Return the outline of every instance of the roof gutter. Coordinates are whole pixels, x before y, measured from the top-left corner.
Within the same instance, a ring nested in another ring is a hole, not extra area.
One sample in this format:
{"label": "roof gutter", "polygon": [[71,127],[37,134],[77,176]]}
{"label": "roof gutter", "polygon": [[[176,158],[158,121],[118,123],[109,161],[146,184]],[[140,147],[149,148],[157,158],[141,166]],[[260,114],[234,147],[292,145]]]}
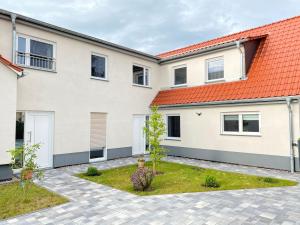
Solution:
{"label": "roof gutter", "polygon": [[[224,50],[224,48],[229,48],[238,46],[237,45],[237,41],[232,41],[212,46],[204,48],[190,52],[185,54],[179,55],[173,57],[162,59],[158,62],[161,64],[164,64],[175,61],[178,61],[184,58],[184,59],[191,58],[210,53],[215,51]],[[248,39],[246,38],[238,41],[239,43],[239,45],[243,43],[248,41]]]}
{"label": "roof gutter", "polygon": [[[162,105],[158,105],[159,109],[171,109],[182,108],[201,107],[213,106],[226,105],[242,104],[267,103],[285,103],[286,101],[286,96],[284,97],[276,97],[268,98],[250,99],[234,100],[220,101],[208,102],[194,103],[182,104]],[[295,98],[300,97],[300,96],[291,96],[289,97]]]}

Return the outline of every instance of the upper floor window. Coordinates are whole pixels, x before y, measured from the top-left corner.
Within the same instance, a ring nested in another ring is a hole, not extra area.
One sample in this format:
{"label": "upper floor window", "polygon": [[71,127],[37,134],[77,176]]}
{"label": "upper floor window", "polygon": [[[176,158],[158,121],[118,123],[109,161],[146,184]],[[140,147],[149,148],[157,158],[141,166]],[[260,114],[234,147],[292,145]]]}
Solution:
{"label": "upper floor window", "polygon": [[103,79],[107,79],[107,75],[106,62],[107,60],[105,56],[98,55],[94,54],[92,54],[91,59],[91,76],[94,78]]}
{"label": "upper floor window", "polygon": [[55,56],[54,58],[55,51],[55,47],[53,43],[43,41],[23,36],[18,36],[17,41],[17,49],[16,56],[17,64],[30,67],[48,70],[55,70]]}
{"label": "upper floor window", "polygon": [[133,65],[133,84],[144,86],[149,86],[149,69],[145,67],[136,65]]}
{"label": "upper floor window", "polygon": [[209,59],[206,61],[207,75],[207,81],[215,81],[224,79],[224,61],[223,57],[217,57],[219,58]]}
{"label": "upper floor window", "polygon": [[177,139],[178,139],[182,136],[181,135],[180,129],[181,131],[180,124],[180,115],[167,115],[167,134],[168,138]]}
{"label": "upper floor window", "polygon": [[185,85],[187,82],[187,68],[185,65],[184,67],[180,67],[174,68],[174,85],[176,86]]}
{"label": "upper floor window", "polygon": [[260,134],[260,114],[258,113],[224,113],[222,116],[222,133],[227,134],[234,134],[247,135]]}

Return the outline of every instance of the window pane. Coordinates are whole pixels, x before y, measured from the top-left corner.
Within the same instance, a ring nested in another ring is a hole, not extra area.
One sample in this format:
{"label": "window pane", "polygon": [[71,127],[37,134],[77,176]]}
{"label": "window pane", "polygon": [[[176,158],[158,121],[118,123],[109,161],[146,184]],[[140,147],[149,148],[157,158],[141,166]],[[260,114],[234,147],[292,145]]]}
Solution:
{"label": "window pane", "polygon": [[105,59],[106,61],[105,57],[98,56],[94,55],[91,56],[92,63],[91,72],[91,76],[101,78],[106,78],[105,69],[106,64]]}
{"label": "window pane", "polygon": [[101,149],[94,149],[92,150],[91,148],[90,153],[90,159],[101,158],[105,157],[104,156],[104,148],[99,148]]}
{"label": "window pane", "polygon": [[18,64],[25,64],[25,60],[26,46],[26,39],[22,37],[18,37],[18,46],[17,61]]}
{"label": "window pane", "polygon": [[26,39],[22,37],[18,37],[18,52],[20,52],[25,53],[26,51]]}
{"label": "window pane", "polygon": [[180,116],[168,116],[168,137],[180,137]]}
{"label": "window pane", "polygon": [[48,69],[53,69],[53,45],[34,40],[30,40],[30,66],[31,66]]}
{"label": "window pane", "polygon": [[208,80],[211,80],[224,78],[224,60],[222,59],[217,59],[219,60],[208,61]]}
{"label": "window pane", "polygon": [[144,79],[144,68],[142,67],[133,65],[133,83],[136,84],[142,85],[146,85],[146,83]]}
{"label": "window pane", "polygon": [[243,120],[243,131],[246,132],[259,132],[259,115],[257,114],[247,114],[249,115],[244,115],[242,116]]}
{"label": "window pane", "polygon": [[174,70],[175,74],[175,85],[186,84],[187,78],[187,68],[185,67],[181,68],[179,68]]}
{"label": "window pane", "polygon": [[34,40],[30,40],[30,53],[34,55],[46,57],[51,58],[53,58],[53,45]]}
{"label": "window pane", "polygon": [[148,86],[149,84],[149,69],[145,69],[145,85]]}
{"label": "window pane", "polygon": [[231,132],[238,132],[239,130],[239,116],[237,115],[224,115],[224,131]]}

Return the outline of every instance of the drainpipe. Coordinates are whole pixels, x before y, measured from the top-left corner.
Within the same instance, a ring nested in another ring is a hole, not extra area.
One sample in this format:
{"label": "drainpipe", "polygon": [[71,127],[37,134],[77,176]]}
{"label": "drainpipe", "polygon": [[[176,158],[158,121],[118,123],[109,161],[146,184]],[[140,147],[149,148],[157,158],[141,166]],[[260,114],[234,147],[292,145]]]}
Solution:
{"label": "drainpipe", "polygon": [[291,97],[287,97],[286,99],[289,115],[289,140],[290,156],[290,169],[291,173],[294,173],[294,159],[293,142],[293,119],[292,117],[293,115],[291,103],[292,103],[292,99]]}
{"label": "drainpipe", "polygon": [[239,39],[237,42],[236,40],[236,45],[240,52],[240,66],[241,70],[240,68],[241,80],[247,79],[246,78],[244,66],[244,52],[242,50],[241,42]]}
{"label": "drainpipe", "polygon": [[16,14],[11,13],[13,14],[11,14],[12,30],[12,62],[15,63],[16,63],[16,18],[17,18]]}

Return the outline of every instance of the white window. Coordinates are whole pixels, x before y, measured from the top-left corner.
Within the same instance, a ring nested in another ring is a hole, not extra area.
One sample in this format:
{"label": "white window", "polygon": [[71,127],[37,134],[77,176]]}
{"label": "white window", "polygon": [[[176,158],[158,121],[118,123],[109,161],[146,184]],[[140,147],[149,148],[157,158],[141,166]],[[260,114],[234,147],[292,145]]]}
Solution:
{"label": "white window", "polygon": [[91,57],[91,77],[93,78],[107,80],[107,57],[102,55],[92,54]]}
{"label": "white window", "polygon": [[180,115],[167,115],[167,138],[174,139],[180,139],[181,135],[180,120]]}
{"label": "white window", "polygon": [[56,65],[55,58],[55,44],[47,41],[40,40],[33,38],[25,36],[18,35],[17,40],[16,63],[23,66],[41,69],[48,70],[55,70]]}
{"label": "white window", "polygon": [[149,86],[149,68],[142,66],[137,65],[133,65],[133,84],[143,86]]}
{"label": "white window", "polygon": [[185,66],[180,66],[182,67],[178,67],[174,68],[174,86],[176,86],[185,85],[187,82],[187,67]]}
{"label": "white window", "polygon": [[222,133],[225,134],[250,135],[260,135],[260,123],[261,125],[260,118],[260,114],[256,112],[244,112],[242,113],[223,113],[221,114],[222,126]]}
{"label": "white window", "polygon": [[223,80],[224,78],[224,61],[223,57],[217,57],[219,58],[215,58],[206,60],[206,67],[207,81],[214,81]]}

